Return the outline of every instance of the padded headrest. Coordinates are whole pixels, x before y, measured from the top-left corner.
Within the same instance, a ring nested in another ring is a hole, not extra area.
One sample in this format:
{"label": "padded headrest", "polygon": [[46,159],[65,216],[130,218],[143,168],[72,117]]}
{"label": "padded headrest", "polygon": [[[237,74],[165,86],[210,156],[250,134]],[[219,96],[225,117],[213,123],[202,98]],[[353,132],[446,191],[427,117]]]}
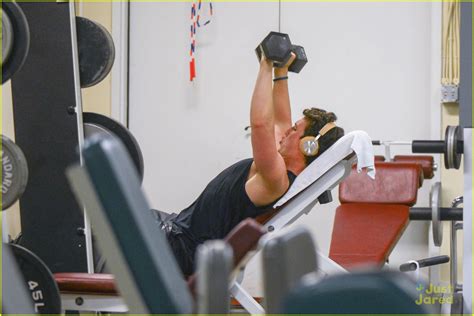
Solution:
{"label": "padded headrest", "polygon": [[412,163],[418,163],[421,165],[423,173],[424,179],[432,179],[434,176],[434,160],[433,156],[425,155],[396,155],[398,156],[394,156],[393,161],[401,163],[405,162]]}
{"label": "padded headrest", "polygon": [[417,193],[420,183],[421,169],[420,164],[412,163],[375,162],[377,174],[374,181],[365,175],[360,173],[353,169],[350,175],[339,185],[339,199],[341,203],[367,203],[390,204],[401,204],[411,206],[415,204],[417,199]]}

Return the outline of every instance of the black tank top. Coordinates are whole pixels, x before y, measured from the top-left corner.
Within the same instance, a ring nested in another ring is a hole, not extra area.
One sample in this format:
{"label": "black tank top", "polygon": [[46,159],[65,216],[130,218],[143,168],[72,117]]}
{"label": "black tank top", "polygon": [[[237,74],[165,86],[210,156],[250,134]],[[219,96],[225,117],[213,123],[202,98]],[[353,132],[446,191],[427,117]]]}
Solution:
{"label": "black tank top", "polygon": [[[256,207],[248,196],[245,190],[245,186],[253,160],[250,158],[238,162],[224,170],[210,182],[194,203],[177,215],[173,222],[182,229],[183,233],[189,238],[199,244],[207,240],[214,239],[222,239],[239,223],[244,219],[249,217],[254,218],[272,209],[274,202],[266,206]],[[287,170],[290,186],[297,176]]]}

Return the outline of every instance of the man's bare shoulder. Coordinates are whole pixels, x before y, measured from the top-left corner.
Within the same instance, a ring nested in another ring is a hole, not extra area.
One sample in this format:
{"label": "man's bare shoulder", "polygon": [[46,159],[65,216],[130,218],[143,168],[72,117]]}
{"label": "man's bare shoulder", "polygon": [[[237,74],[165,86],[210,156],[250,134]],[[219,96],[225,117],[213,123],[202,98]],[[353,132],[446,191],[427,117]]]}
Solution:
{"label": "man's bare shoulder", "polygon": [[283,195],[287,190],[289,186],[289,181],[284,163],[279,169],[274,172],[270,179],[261,174],[256,167],[254,162],[250,170],[248,179],[245,186],[246,192],[252,202],[257,206],[262,206],[267,205],[273,202]]}

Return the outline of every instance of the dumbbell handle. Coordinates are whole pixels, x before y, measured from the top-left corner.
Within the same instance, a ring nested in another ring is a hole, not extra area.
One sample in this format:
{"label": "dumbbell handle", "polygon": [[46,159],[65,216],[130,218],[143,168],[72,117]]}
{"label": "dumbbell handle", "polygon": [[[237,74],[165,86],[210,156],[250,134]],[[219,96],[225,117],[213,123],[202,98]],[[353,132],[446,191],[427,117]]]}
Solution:
{"label": "dumbbell handle", "polygon": [[[448,208],[440,207],[440,220],[445,221],[463,221],[463,208]],[[415,207],[410,209],[409,216],[410,220],[425,221],[432,221],[432,209],[428,207]]]}
{"label": "dumbbell handle", "polygon": [[[416,260],[418,264],[419,268],[427,267],[435,265],[437,265],[449,262],[450,260],[449,256],[444,255],[442,256],[438,256],[424,259]],[[417,268],[417,264],[414,262],[409,262],[404,264],[400,265],[400,271],[405,272],[411,271],[415,271]]]}

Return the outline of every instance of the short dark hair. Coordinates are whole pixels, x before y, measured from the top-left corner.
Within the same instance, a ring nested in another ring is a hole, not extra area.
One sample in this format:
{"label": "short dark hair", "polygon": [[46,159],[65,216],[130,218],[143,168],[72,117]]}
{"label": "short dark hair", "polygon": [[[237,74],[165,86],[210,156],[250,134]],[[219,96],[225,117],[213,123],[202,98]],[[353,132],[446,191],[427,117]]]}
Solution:
{"label": "short dark hair", "polygon": [[[327,124],[333,122],[337,121],[337,116],[332,112],[328,112],[322,109],[314,108],[308,108],[303,111],[303,114],[308,124],[306,128],[302,137],[311,136],[317,136],[320,130]],[[335,127],[329,131],[323,136],[319,140],[319,151],[317,155],[313,156],[305,156],[306,161],[306,165],[309,165],[312,161],[318,157],[331,146],[340,138],[344,135],[344,130],[339,127]]]}

